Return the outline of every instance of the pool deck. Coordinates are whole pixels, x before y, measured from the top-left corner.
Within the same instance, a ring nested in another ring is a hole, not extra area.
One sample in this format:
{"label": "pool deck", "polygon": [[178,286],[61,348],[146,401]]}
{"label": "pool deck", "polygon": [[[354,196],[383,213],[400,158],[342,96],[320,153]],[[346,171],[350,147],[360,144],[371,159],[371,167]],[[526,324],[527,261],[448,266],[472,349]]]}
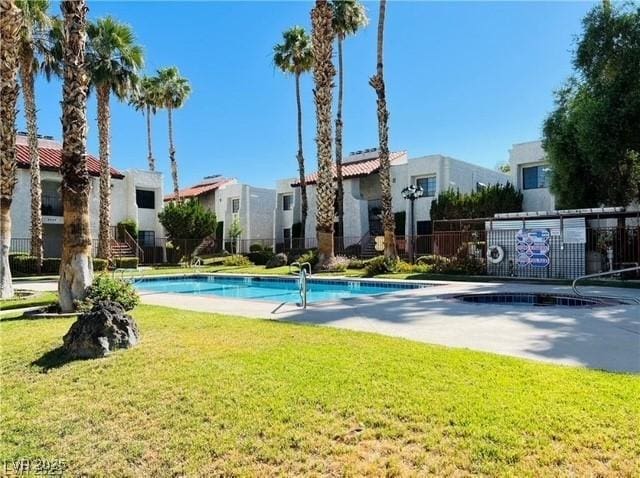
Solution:
{"label": "pool deck", "polygon": [[[295,304],[232,299],[181,294],[142,292],[142,303],[200,311],[328,326],[400,337],[423,342],[470,349],[572,366],[581,366],[612,371],[640,372],[640,305],[616,305],[578,308],[547,306],[542,307],[465,303],[444,297],[449,294],[476,292],[522,292],[571,293],[570,287],[558,285],[509,283],[451,282],[425,281],[434,287],[404,290],[378,296],[362,296],[329,302],[311,303],[305,311]],[[608,287],[586,287],[580,289],[590,295],[640,297],[640,290]],[[46,286],[42,283],[35,287],[41,290]],[[23,283],[20,288],[33,288]]]}

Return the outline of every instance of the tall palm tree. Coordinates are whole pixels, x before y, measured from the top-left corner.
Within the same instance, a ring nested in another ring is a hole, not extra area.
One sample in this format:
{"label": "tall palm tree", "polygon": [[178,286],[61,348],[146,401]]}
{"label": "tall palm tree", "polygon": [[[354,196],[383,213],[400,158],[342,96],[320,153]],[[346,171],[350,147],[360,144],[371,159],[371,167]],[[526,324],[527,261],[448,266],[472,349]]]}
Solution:
{"label": "tall palm tree", "polygon": [[377,109],[379,144],[379,178],[381,187],[382,205],[382,219],[384,234],[384,256],[393,260],[397,257],[395,243],[395,221],[392,209],[392,203],[390,173],[390,165],[388,141],[388,120],[389,114],[387,108],[385,86],[383,71],[383,46],[384,24],[386,9],[386,0],[381,0],[379,13],[377,39],[377,63],[376,74],[370,78],[370,84],[374,89],[377,95]]}
{"label": "tall palm tree", "polygon": [[17,112],[16,107],[18,92],[17,73],[19,66],[19,47],[21,20],[21,12],[13,0],[0,0],[0,68],[0,217],[0,298],[8,298],[13,296],[12,278],[8,260],[11,238],[11,220],[10,209],[16,182],[16,129],[15,125]]}
{"label": "tall palm tree", "polygon": [[[333,11],[333,29],[336,37],[338,50],[338,95],[335,125],[335,152],[336,174],[336,201],[338,221],[338,235],[344,237],[343,204],[344,192],[343,188],[342,159],[343,147],[342,143],[343,123],[342,117],[344,84],[343,49],[343,43],[346,37],[355,34],[361,28],[365,27],[368,23],[365,7],[357,0],[332,0],[331,4]],[[344,240],[340,237],[340,241]]]}
{"label": "tall palm tree", "polygon": [[87,29],[88,39],[86,55],[86,63],[90,77],[91,87],[95,88],[97,96],[100,166],[100,199],[98,257],[109,260],[111,256],[111,215],[110,132],[110,97],[112,92],[120,101],[127,99],[137,83],[137,73],[143,64],[143,49],[135,43],[135,37],[130,26],[121,23],[109,16],[88,25]]}
{"label": "tall palm tree", "polygon": [[333,77],[335,76],[335,69],[332,62],[333,44],[332,10],[326,0],[316,0],[316,4],[311,13],[312,25],[312,41],[314,62],[313,72],[315,85],[314,95],[315,99],[317,128],[316,138],[318,161],[317,198],[316,228],[318,239],[319,265],[320,269],[334,257],[334,205],[335,195],[332,166],[332,131],[331,118]]}
{"label": "tall palm tree", "polygon": [[36,258],[36,268],[40,273],[43,257],[43,232],[41,206],[42,198],[42,189],[40,175],[40,165],[38,149],[38,135],[35,93],[35,76],[40,68],[39,57],[45,47],[46,37],[51,24],[51,19],[48,14],[49,0],[18,0],[17,5],[22,11],[22,22],[20,48],[20,78],[25,111],[25,116],[28,135],[28,142],[30,158],[31,194],[31,255]]}
{"label": "tall palm tree", "polygon": [[296,91],[297,117],[297,133],[298,149],[296,158],[298,163],[300,189],[301,195],[301,238],[304,238],[308,211],[308,204],[305,175],[302,132],[302,109],[300,91],[300,78],[303,73],[310,71],[313,65],[313,54],[311,46],[311,39],[302,27],[295,26],[283,33],[283,43],[274,46],[274,63],[282,72],[294,74]]}
{"label": "tall palm tree", "polygon": [[155,158],[153,157],[152,140],[152,128],[151,124],[152,115],[156,114],[157,108],[161,106],[158,89],[158,78],[145,76],[140,81],[138,86],[133,92],[129,101],[132,106],[138,111],[142,111],[146,118],[147,134],[148,158],[149,171],[155,171]]}
{"label": "tall palm tree", "polygon": [[86,149],[87,127],[86,108],[89,80],[85,67],[86,21],[87,8],[85,0],[64,0],[61,4],[64,20],[63,68],[64,72],[62,107],[63,148],[61,165],[63,213],[63,248],[58,287],[60,309],[66,313],[74,309],[74,301],[83,299],[93,279],[89,209],[90,179],[86,162]]}
{"label": "tall palm tree", "polygon": [[161,68],[157,72],[159,97],[161,107],[166,108],[168,112],[169,153],[171,170],[175,196],[179,201],[179,186],[177,162],[175,155],[175,149],[173,135],[173,130],[172,111],[183,106],[191,92],[191,87],[187,79],[182,77],[177,67]]}

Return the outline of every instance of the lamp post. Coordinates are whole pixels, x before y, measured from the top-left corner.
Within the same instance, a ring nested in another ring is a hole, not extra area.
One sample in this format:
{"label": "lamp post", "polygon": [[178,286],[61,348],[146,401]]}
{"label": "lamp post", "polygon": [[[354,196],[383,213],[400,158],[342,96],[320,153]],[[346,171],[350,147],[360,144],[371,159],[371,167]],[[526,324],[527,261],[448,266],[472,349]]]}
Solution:
{"label": "lamp post", "polygon": [[410,237],[407,243],[410,262],[413,264],[414,260],[414,203],[416,199],[422,197],[424,191],[421,186],[409,185],[402,190],[402,194],[403,198],[410,201]]}

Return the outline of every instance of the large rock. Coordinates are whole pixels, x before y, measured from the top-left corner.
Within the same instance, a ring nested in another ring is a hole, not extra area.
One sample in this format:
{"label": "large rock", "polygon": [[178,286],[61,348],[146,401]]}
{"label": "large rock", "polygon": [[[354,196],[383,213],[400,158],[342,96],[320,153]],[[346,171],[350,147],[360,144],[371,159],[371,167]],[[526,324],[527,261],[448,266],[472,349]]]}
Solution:
{"label": "large rock", "polygon": [[287,255],[283,253],[278,253],[267,261],[265,268],[269,269],[270,268],[280,267],[286,265],[287,265]]}
{"label": "large rock", "polygon": [[90,312],[81,315],[63,338],[64,349],[72,358],[91,358],[102,357],[119,348],[129,348],[139,343],[139,333],[137,325],[133,318],[127,314],[120,304],[110,301],[101,301],[94,305]]}

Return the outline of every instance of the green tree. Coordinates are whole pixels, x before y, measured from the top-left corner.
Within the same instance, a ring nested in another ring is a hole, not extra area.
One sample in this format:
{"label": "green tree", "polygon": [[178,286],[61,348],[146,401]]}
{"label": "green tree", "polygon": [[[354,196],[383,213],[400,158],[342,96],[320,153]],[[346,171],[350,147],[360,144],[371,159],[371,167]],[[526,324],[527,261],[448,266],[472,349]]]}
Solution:
{"label": "green tree", "polygon": [[90,86],[96,90],[97,98],[100,168],[100,197],[98,257],[109,260],[111,255],[111,206],[110,129],[111,118],[110,109],[110,98],[112,93],[120,100],[126,100],[134,89],[137,82],[137,73],[143,64],[143,49],[137,44],[131,27],[118,21],[112,17],[108,16],[88,25],[87,30],[88,37],[86,59],[86,66],[90,76]]}
{"label": "green tree", "polygon": [[238,253],[238,248],[237,243],[239,239],[243,232],[239,217],[237,215],[232,221],[229,228],[228,234],[231,239],[232,249],[232,253]]}
{"label": "green tree", "polygon": [[159,220],[166,231],[168,238],[176,249],[184,256],[190,257],[192,252],[200,243],[205,238],[215,233],[217,224],[216,216],[213,212],[207,209],[197,200],[192,199],[184,201],[172,201],[166,204],[164,208],[158,215]]}
{"label": "green tree", "polygon": [[356,34],[358,30],[366,26],[368,22],[365,7],[357,0],[332,0],[331,4],[333,11],[333,30],[336,38],[338,53],[338,94],[335,127],[335,152],[336,174],[336,200],[338,223],[338,233],[342,242],[344,236],[343,201],[344,192],[343,187],[342,162],[343,145],[342,141],[343,133],[343,122],[342,115],[343,107],[344,83],[343,43],[347,36]]}
{"label": "green tree", "polygon": [[190,95],[191,91],[191,87],[187,79],[182,76],[177,67],[171,67],[167,68],[163,68],[157,71],[159,102],[162,108],[166,108],[168,113],[169,154],[173,185],[175,198],[179,200],[179,184],[178,171],[173,133],[173,110],[182,107]]}
{"label": "green tree", "polygon": [[295,79],[296,102],[297,108],[297,142],[298,149],[296,157],[298,164],[300,190],[301,194],[301,234],[300,238],[304,238],[308,208],[303,149],[302,120],[302,107],[300,91],[300,78],[302,74],[310,71],[313,65],[313,55],[311,45],[311,39],[303,28],[296,25],[283,33],[283,42],[274,46],[274,64],[285,73],[293,74]]}
{"label": "green tree", "polygon": [[156,113],[157,109],[161,106],[161,99],[159,93],[159,85],[158,78],[145,76],[140,81],[130,98],[129,103],[138,111],[142,111],[146,118],[148,155],[147,158],[150,171],[155,171],[155,159],[153,155],[152,140],[152,118]]}
{"label": "green tree", "polygon": [[456,219],[483,218],[492,217],[497,213],[520,212],[522,208],[523,195],[508,181],[505,185],[497,184],[481,188],[463,195],[459,190],[449,189],[441,192],[431,203],[430,216],[431,220]]}
{"label": "green tree", "polygon": [[589,11],[583,21],[583,32],[578,42],[573,61],[575,73],[556,94],[556,108],[545,120],[543,130],[543,145],[551,165],[551,189],[560,208],[607,206],[624,206],[640,198],[640,43],[640,9],[632,4],[613,5],[608,0]]}

